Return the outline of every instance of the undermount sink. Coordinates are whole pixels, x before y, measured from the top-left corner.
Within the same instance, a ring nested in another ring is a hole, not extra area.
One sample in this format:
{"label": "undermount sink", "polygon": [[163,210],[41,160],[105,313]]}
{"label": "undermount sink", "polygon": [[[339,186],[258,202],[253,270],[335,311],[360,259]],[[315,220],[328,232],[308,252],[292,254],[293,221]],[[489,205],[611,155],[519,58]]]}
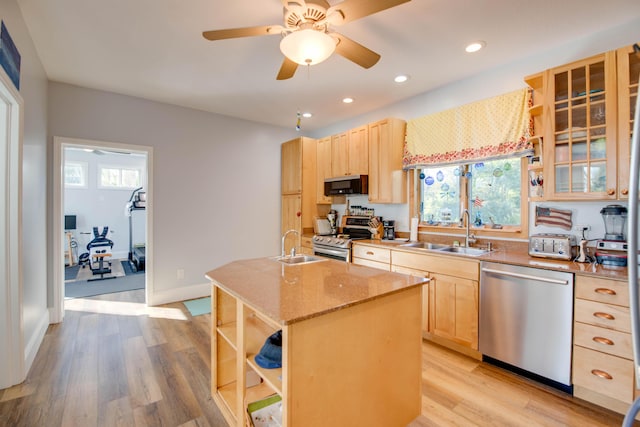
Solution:
{"label": "undermount sink", "polygon": [[327,258],[315,256],[307,255],[288,255],[284,256],[279,256],[274,259],[285,264],[293,265],[297,265],[310,263],[323,261],[327,260]]}
{"label": "undermount sink", "polygon": [[477,256],[482,255],[487,253],[488,251],[484,249],[473,248],[467,247],[452,246],[448,246],[437,250],[441,252],[456,253],[468,255],[473,256]]}
{"label": "undermount sink", "polygon": [[450,246],[450,245],[445,244],[441,244],[426,242],[413,242],[409,243],[400,245],[402,247],[408,247],[421,249],[425,249],[438,250],[451,247]]}

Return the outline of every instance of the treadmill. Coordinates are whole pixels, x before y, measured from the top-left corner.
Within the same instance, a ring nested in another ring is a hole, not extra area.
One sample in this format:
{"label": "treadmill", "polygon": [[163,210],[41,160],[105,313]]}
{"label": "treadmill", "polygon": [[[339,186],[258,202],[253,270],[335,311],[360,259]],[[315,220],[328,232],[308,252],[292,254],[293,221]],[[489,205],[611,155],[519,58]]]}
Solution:
{"label": "treadmill", "polygon": [[143,187],[139,187],[133,191],[129,200],[127,203],[127,215],[129,218],[129,249],[128,260],[132,270],[136,272],[145,270],[145,245],[138,244],[134,245],[133,240],[133,211],[144,211],[146,208],[146,192],[142,191]]}

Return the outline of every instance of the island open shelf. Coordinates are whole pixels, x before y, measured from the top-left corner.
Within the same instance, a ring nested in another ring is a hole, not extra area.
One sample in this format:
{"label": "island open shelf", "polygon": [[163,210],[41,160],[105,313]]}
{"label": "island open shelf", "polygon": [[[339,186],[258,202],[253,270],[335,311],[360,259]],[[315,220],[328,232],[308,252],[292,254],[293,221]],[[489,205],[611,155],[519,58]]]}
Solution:
{"label": "island open shelf", "polygon": [[[392,425],[407,425],[421,413],[421,286],[425,279],[332,260],[297,266],[284,266],[271,258],[232,262],[206,274],[212,283],[213,308],[212,345],[212,396],[230,426],[247,426],[247,404],[274,394],[281,395],[283,404],[283,426],[348,426],[361,425],[385,427]],[[268,337],[278,330],[282,330],[282,369],[264,369],[255,362],[255,357]],[[260,384],[249,387],[247,372],[256,372],[261,379]]]}

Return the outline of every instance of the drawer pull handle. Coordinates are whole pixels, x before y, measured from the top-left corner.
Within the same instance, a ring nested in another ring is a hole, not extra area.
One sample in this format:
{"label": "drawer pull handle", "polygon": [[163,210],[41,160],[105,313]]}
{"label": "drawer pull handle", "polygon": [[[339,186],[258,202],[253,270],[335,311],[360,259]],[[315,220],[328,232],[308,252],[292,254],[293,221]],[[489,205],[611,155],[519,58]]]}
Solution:
{"label": "drawer pull handle", "polygon": [[614,345],[614,343],[612,340],[602,337],[595,336],[592,340],[598,343],[608,345]]}
{"label": "drawer pull handle", "polygon": [[374,255],[374,252],[370,251],[367,251],[366,254],[369,255]]}
{"label": "drawer pull handle", "polygon": [[594,290],[596,293],[610,295],[616,295],[616,293],[614,290],[606,288],[598,288]]}
{"label": "drawer pull handle", "polygon": [[611,375],[604,371],[596,369],[594,369],[590,372],[594,375],[604,379],[611,380],[614,378]]}
{"label": "drawer pull handle", "polygon": [[611,320],[615,320],[615,317],[612,315],[608,313],[598,312],[593,313],[594,316],[602,319]]}

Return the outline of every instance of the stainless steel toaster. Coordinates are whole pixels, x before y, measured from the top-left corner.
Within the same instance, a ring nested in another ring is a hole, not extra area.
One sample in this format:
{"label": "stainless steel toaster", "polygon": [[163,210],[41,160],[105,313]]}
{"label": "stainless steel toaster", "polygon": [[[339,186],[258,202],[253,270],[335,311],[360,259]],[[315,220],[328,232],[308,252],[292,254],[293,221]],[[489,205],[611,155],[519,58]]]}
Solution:
{"label": "stainless steel toaster", "polygon": [[567,234],[560,234],[542,233],[540,234],[535,234],[530,236],[529,241],[529,248],[528,252],[530,256],[557,259],[570,260],[574,258],[576,253],[576,241],[575,236]]}

